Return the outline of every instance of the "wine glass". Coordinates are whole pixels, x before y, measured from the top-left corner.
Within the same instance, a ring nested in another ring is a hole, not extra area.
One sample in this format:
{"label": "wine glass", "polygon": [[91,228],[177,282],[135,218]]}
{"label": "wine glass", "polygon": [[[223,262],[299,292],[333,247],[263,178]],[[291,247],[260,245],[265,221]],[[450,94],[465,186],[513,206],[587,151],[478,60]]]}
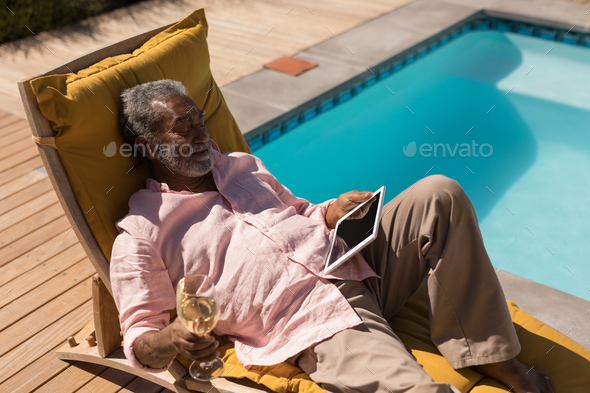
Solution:
{"label": "wine glass", "polygon": [[[202,336],[207,335],[215,326],[219,317],[219,310],[215,300],[215,289],[213,281],[206,275],[197,274],[187,276],[183,278],[178,282],[176,295],[177,307],[177,315],[184,327],[193,333]],[[203,381],[209,381],[220,376],[222,374],[225,365],[222,359],[217,358],[212,361],[206,362],[194,362],[190,365],[189,370],[190,375],[196,380]]]}

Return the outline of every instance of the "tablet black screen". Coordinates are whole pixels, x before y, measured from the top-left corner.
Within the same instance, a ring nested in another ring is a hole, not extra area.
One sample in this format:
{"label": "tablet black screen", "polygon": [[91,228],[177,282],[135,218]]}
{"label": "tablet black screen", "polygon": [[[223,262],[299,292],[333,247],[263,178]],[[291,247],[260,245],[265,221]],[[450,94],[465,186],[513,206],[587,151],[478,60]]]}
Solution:
{"label": "tablet black screen", "polygon": [[[373,232],[375,223],[377,222],[376,217],[381,194],[380,192],[375,195],[376,199],[371,204],[371,206],[367,214],[361,219],[348,219],[341,222],[336,231],[336,235],[342,238],[346,243],[349,249],[352,249],[369,237],[370,237]],[[337,261],[337,256],[342,254],[339,249],[339,243],[335,241],[334,248],[331,253],[328,267]]]}

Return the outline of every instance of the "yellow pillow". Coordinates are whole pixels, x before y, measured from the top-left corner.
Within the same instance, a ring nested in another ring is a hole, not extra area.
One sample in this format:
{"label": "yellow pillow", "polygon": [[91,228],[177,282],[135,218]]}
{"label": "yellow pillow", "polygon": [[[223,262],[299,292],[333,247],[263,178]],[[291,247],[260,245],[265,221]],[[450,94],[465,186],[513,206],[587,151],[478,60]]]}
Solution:
{"label": "yellow pillow", "polygon": [[[548,375],[556,392],[568,392],[575,393],[590,392],[590,352],[560,333],[549,327],[518,308],[514,302],[508,301],[508,305],[523,351],[516,357],[521,361]],[[406,347],[434,380],[438,382],[448,382],[460,389],[462,393],[504,393],[510,390],[496,380],[485,377],[470,368],[454,370],[440,353],[430,338],[427,305],[426,280],[420,288],[393,319],[389,321],[396,334],[400,337]],[[238,361],[232,343],[225,336],[217,337],[220,341],[219,351],[227,366],[222,376],[237,378],[247,378],[263,385],[278,393],[321,393],[324,391],[300,369],[286,362],[270,367],[255,366],[247,371]],[[179,360],[188,367],[190,360],[179,355]]]}
{"label": "yellow pillow", "polygon": [[124,142],[119,133],[117,119],[120,102],[119,95],[122,90],[141,83],[163,79],[174,79],[182,82],[187,88],[190,96],[206,113],[204,119],[211,137],[218,145],[222,152],[233,151],[251,152],[211,74],[209,53],[206,40],[208,27],[202,7],[169,28],[153,37],[142,46],[131,53],[108,58],[74,74],[44,76],[30,82],[42,113],[51,123],[56,133],[55,141],[60,158],[65,168],[79,204],[100,247],[109,261],[112,245],[118,233],[114,224],[128,212],[128,201],[131,195],[145,186],[146,179],[150,176],[148,168],[138,159],[121,155],[119,148]]}

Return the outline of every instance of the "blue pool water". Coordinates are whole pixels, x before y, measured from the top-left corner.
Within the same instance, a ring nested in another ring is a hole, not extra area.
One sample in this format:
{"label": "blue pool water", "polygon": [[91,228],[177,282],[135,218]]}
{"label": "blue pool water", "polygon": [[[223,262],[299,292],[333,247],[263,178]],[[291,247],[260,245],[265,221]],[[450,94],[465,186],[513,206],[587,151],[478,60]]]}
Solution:
{"label": "blue pool water", "polygon": [[[426,174],[444,174],[460,182],[475,206],[486,246],[495,267],[590,300],[590,241],[588,235],[590,215],[590,49],[507,32],[481,31],[466,34],[368,88],[352,98],[255,151],[272,173],[296,195],[318,203],[352,189],[375,190],[383,184],[387,187],[386,202]],[[443,144],[437,148],[437,156],[428,156],[427,145]],[[416,155],[408,158],[403,152],[412,153],[413,141],[416,147]]]}

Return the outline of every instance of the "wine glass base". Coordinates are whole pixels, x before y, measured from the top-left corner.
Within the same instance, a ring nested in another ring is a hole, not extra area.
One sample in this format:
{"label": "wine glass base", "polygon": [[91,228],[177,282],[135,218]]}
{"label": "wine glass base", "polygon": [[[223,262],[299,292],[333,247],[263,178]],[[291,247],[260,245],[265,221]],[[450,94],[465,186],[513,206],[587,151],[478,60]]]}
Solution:
{"label": "wine glass base", "polygon": [[212,361],[199,363],[194,361],[189,368],[189,373],[194,380],[206,382],[216,378],[220,376],[223,372],[225,365],[222,359],[218,358]]}

